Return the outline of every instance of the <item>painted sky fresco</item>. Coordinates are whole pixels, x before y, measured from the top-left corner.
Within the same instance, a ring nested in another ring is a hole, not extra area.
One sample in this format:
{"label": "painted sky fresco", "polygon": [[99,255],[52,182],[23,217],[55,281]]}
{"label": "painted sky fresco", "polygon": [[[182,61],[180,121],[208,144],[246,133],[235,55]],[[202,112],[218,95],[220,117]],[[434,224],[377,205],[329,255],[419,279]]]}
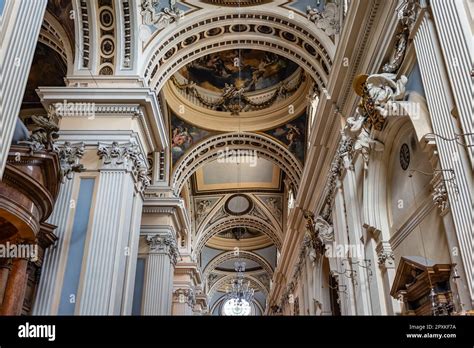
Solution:
{"label": "painted sky fresco", "polygon": [[229,50],[207,55],[194,61],[179,71],[179,73],[189,80],[194,82],[199,86],[215,92],[222,92],[226,85],[233,85],[238,88],[243,88],[245,92],[251,92],[261,90],[276,85],[290,76],[296,71],[298,65],[289,60],[273,53],[267,51],[244,49],[239,50]]}
{"label": "painted sky fresco", "polygon": [[265,133],[277,139],[288,147],[288,148],[302,163],[304,162],[306,143],[306,139],[307,117],[304,112],[302,115],[295,119],[285,124],[271,130],[265,131]]}

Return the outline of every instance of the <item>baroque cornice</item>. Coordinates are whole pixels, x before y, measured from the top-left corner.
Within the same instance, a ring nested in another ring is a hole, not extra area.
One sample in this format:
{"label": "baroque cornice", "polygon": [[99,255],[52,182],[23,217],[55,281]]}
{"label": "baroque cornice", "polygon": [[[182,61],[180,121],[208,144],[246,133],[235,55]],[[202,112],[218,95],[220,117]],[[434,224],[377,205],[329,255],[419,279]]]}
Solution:
{"label": "baroque cornice", "polygon": [[69,106],[70,104],[73,112],[71,117],[88,117],[93,119],[97,111],[97,116],[114,115],[125,115],[139,118],[140,124],[145,134],[146,140],[152,152],[158,149],[166,148],[169,144],[169,141],[164,121],[156,94],[152,89],[145,87],[124,87],[120,88],[100,87],[38,87],[37,92],[43,105],[48,110],[55,110],[58,117],[68,116]]}
{"label": "baroque cornice", "polygon": [[189,211],[185,208],[184,202],[181,198],[171,197],[158,197],[154,195],[149,195],[145,190],[145,196],[142,210],[143,214],[167,214],[172,216],[176,224],[179,231],[182,236],[187,235],[191,230],[191,219],[189,215]]}

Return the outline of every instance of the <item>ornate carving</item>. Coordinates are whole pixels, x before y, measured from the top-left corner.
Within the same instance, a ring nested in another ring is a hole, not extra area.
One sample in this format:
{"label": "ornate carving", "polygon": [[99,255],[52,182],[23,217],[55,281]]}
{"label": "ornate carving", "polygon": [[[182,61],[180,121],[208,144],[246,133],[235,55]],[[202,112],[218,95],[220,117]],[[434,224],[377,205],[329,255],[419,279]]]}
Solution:
{"label": "ornate carving", "polygon": [[376,249],[378,260],[378,262],[379,266],[384,267],[394,267],[394,255],[389,242],[386,242],[382,241],[377,245]]}
{"label": "ornate carving", "polygon": [[443,181],[439,180],[436,184],[433,185],[433,191],[432,195],[434,204],[439,208],[442,212],[448,208],[449,204],[448,197],[448,193],[446,187],[446,186]]}
{"label": "ornate carving", "polygon": [[324,219],[320,216],[319,215],[316,219],[315,224],[315,228],[317,232],[318,236],[323,244],[328,243],[334,241],[334,228]]}
{"label": "ornate carving", "polygon": [[140,190],[143,190],[150,185],[151,180],[150,179],[146,160],[140,151],[138,145],[130,142],[121,144],[115,141],[110,144],[106,143],[99,143],[97,155],[103,160],[104,165],[108,165],[114,167],[119,167],[123,165],[126,169],[128,166],[131,170],[137,182],[141,183]]}
{"label": "ornate carving", "polygon": [[418,16],[419,12],[421,8],[419,0],[405,0],[403,4],[400,8],[398,12],[398,18],[401,25],[406,28],[410,31],[412,30]]}
{"label": "ornate carving", "polygon": [[196,216],[198,221],[200,221],[209,211],[211,207],[211,201],[209,200],[202,200],[197,203]]}
{"label": "ornate carving", "polygon": [[317,27],[323,31],[326,35],[331,36],[339,34],[340,29],[339,14],[339,6],[333,3],[327,3],[322,11],[316,7],[307,6],[307,17],[311,22],[315,23]]}
{"label": "ornate carving", "polygon": [[146,237],[147,244],[149,245],[151,252],[160,253],[166,253],[168,254],[173,265],[176,265],[179,252],[176,243],[175,239],[171,236],[167,235],[156,234],[154,235],[150,235]]}
{"label": "ornate carving", "polygon": [[420,7],[418,0],[405,0],[398,12],[398,17],[401,29],[396,36],[396,40],[395,47],[388,62],[381,68],[384,73],[396,73],[403,62],[408,44],[408,39],[418,15]]}
{"label": "ornate carving", "polygon": [[384,147],[383,143],[379,141],[374,139],[371,133],[365,128],[363,126],[367,118],[363,117],[357,111],[356,116],[352,116],[347,119],[346,124],[344,128],[344,135],[352,139],[352,144],[351,148],[349,152],[350,156],[348,157],[353,158],[356,153],[360,153],[364,161],[364,166],[366,170],[368,167],[369,157],[371,149],[373,149],[376,151],[383,151]]}
{"label": "ornate carving", "polygon": [[398,80],[396,74],[382,73],[383,74],[363,75],[358,75],[354,80],[353,86],[356,93],[362,98],[358,106],[357,111],[362,119],[359,126],[365,125],[369,130],[373,129],[381,131],[385,123],[386,118],[394,107],[393,102],[402,100],[405,94],[405,86],[408,80],[406,76],[402,75]]}
{"label": "ornate carving", "polygon": [[178,22],[180,18],[184,15],[184,11],[179,9],[176,4],[176,0],[169,0],[168,3],[169,7],[163,7],[159,10],[160,4],[160,0],[142,0],[141,5],[142,9],[141,13],[143,17],[143,23],[146,25],[152,25],[157,27],[162,28],[174,22]]}
{"label": "ornate carving", "polygon": [[61,175],[64,181],[65,177],[70,180],[74,172],[80,172],[84,170],[84,166],[82,164],[78,164],[77,160],[83,157],[84,153],[84,144],[83,142],[72,144],[70,142],[66,142],[62,145],[54,146],[59,156]]}
{"label": "ornate carving", "polygon": [[36,152],[45,150],[46,151],[54,151],[54,142],[59,136],[58,134],[59,128],[56,123],[52,119],[51,113],[46,116],[40,116],[32,115],[31,119],[36,127],[28,139],[17,143],[22,144],[26,144],[30,149],[30,155],[32,155]]}
{"label": "ornate carving", "polygon": [[271,96],[265,100],[258,103],[253,101],[245,94],[246,90],[243,88],[238,88],[232,84],[225,84],[223,91],[218,100],[214,101],[210,101],[205,97],[200,94],[194,82],[186,83],[183,84],[179,83],[174,75],[170,78],[173,83],[178,89],[183,90],[189,95],[195,98],[206,107],[212,110],[222,110],[226,112],[230,112],[232,116],[237,116],[241,112],[267,108],[274,104],[278,99],[285,98],[297,91],[305,79],[305,74],[301,71],[296,83],[289,81],[282,81],[279,86]]}
{"label": "ornate carving", "polygon": [[282,218],[282,213],[281,208],[280,210],[281,205],[278,199],[274,197],[269,197],[264,200],[264,201],[266,205],[272,214],[279,220]]}
{"label": "ornate carving", "polygon": [[173,298],[175,302],[185,303],[187,304],[192,308],[194,308],[195,303],[196,305],[196,301],[195,292],[191,289],[186,289],[180,288],[173,291]]}
{"label": "ornate carving", "polygon": [[397,34],[396,39],[395,49],[392,53],[388,63],[386,63],[382,68],[383,73],[396,73],[401,65],[404,59],[408,41],[409,32],[407,27],[403,27],[401,31]]}

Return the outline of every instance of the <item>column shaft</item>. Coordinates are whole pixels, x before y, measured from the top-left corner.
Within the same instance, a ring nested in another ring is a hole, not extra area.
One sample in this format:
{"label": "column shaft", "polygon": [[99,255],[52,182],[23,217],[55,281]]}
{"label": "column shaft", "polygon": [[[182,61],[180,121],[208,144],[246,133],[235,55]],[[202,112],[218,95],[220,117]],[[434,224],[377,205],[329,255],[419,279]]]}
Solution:
{"label": "column shaft", "polygon": [[60,281],[65,270],[65,266],[67,257],[67,252],[69,245],[67,236],[69,219],[74,210],[71,205],[71,198],[73,186],[73,180],[66,180],[61,186],[59,194],[52,214],[48,222],[56,226],[55,234],[57,235],[58,239],[54,247],[46,248],[40,279],[36,296],[32,311],[33,315],[50,315],[57,314],[57,306],[61,294],[62,282]]}
{"label": "column shaft", "polygon": [[[441,54],[436,31],[432,21],[425,16],[416,34],[414,42],[423,82],[434,133],[447,138],[453,138],[462,131],[456,126],[456,120],[450,115],[454,106],[449,83],[449,77],[446,72]],[[473,272],[472,245],[472,209],[473,203],[471,194],[472,190],[472,168],[467,157],[465,148],[455,142],[436,139],[441,168],[446,171],[454,170],[456,188],[452,185],[447,185],[447,190],[462,260],[467,274],[472,276]],[[469,280],[468,285],[471,298],[474,298],[473,282]],[[450,173],[445,171],[444,176],[449,179]]]}
{"label": "column shaft", "polygon": [[93,222],[90,232],[89,241],[86,248],[84,278],[79,293],[79,314],[86,315],[119,315],[121,312],[126,260],[129,254],[128,244],[130,237],[130,229],[134,184],[131,174],[121,170],[102,170],[99,177],[99,185],[94,210]]}
{"label": "column shaft", "polygon": [[12,260],[12,268],[9,274],[5,290],[3,302],[0,308],[0,315],[21,315],[27,282],[27,274],[28,260],[19,258],[17,258]]}

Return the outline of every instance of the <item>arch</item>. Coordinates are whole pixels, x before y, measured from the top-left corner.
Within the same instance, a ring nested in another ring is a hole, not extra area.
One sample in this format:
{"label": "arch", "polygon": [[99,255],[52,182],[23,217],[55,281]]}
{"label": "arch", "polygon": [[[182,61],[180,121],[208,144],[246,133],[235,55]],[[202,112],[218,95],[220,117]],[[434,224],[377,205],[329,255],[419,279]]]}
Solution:
{"label": "arch", "polygon": [[273,231],[273,227],[269,224],[262,220],[253,216],[245,216],[236,218],[236,217],[221,219],[214,223],[202,233],[198,237],[196,241],[194,252],[197,256],[202,249],[208,240],[217,234],[226,230],[230,229],[234,227],[244,227],[256,229],[258,231],[263,233],[268,236],[278,249],[281,249],[281,241],[277,234]]}
{"label": "arch", "polygon": [[214,257],[208,264],[204,270],[203,275],[204,273],[204,279],[207,279],[207,276],[220,264],[226,261],[236,258],[243,258],[257,262],[269,275],[271,278],[273,274],[273,269],[266,259],[259,255],[250,251],[240,250],[237,256],[234,251],[228,251],[220,254]]}
{"label": "arch", "polygon": [[199,143],[188,151],[183,158],[180,159],[173,174],[173,191],[177,197],[185,183],[197,169],[219,157],[220,151],[227,148],[231,150],[252,150],[256,152],[258,156],[266,159],[277,165],[284,172],[291,182],[295,189],[298,187],[302,173],[302,165],[294,156],[290,151],[280,144],[266,136],[259,134],[243,132],[232,132],[211,137]]}
{"label": "arch", "polygon": [[[148,45],[145,54],[145,62],[141,72],[148,84],[160,91],[171,75],[190,62],[205,55],[224,49],[262,49],[271,51],[294,61],[304,68],[316,83],[320,92],[326,87],[335,49],[335,45],[324,33],[311,22],[306,20],[306,26],[301,26],[301,23],[290,19],[286,16],[277,14],[263,9],[258,12],[246,9],[241,11],[237,14],[230,9],[220,9],[218,16],[212,11],[201,11],[195,16],[189,16],[186,26],[182,25],[178,26],[164,35],[156,35]],[[225,40],[221,37],[225,34]]]}
{"label": "arch", "polygon": [[38,38],[38,41],[45,45],[49,47],[58,53],[65,63],[67,68],[67,76],[72,72],[74,64],[74,58],[71,43],[64,29],[57,19],[46,9],[43,21]]}
{"label": "arch", "polygon": [[378,140],[384,144],[384,150],[380,152],[375,151],[371,151],[369,157],[369,169],[366,174],[363,187],[364,203],[363,209],[364,227],[373,232],[381,233],[384,240],[388,240],[390,236],[388,203],[387,180],[389,172],[388,163],[390,155],[396,136],[400,129],[408,123],[413,127],[419,142],[423,145],[422,140],[427,134],[432,132],[428,109],[425,101],[423,97],[416,93],[410,92],[410,96],[408,102],[398,102],[395,104],[398,108],[397,114],[402,116],[387,118],[384,130],[378,134]]}

